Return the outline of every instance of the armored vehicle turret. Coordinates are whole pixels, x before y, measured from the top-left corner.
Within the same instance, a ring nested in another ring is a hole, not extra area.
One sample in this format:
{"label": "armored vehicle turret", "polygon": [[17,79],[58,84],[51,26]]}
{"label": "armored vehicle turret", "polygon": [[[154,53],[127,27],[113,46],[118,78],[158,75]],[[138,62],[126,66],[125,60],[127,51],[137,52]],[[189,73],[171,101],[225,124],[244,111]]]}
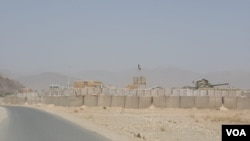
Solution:
{"label": "armored vehicle turret", "polygon": [[195,89],[206,88],[213,88],[217,86],[230,85],[228,83],[218,84],[213,84],[209,83],[209,81],[205,79],[200,80],[196,81],[195,85]]}

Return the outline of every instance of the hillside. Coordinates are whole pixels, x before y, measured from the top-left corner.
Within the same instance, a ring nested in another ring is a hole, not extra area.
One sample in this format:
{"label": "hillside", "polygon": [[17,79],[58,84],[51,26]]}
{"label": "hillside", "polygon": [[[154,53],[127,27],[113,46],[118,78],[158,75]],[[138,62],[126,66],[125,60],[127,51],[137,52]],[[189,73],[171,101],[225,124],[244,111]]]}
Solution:
{"label": "hillside", "polygon": [[25,86],[19,82],[15,80],[13,80],[1,74],[0,75],[0,96],[11,94],[18,93],[19,90]]}

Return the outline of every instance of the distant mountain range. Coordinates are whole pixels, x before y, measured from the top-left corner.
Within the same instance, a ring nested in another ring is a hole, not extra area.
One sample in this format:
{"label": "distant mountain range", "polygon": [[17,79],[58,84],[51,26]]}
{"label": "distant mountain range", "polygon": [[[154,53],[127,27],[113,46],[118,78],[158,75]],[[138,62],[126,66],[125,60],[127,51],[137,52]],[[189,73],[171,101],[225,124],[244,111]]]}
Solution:
{"label": "distant mountain range", "polygon": [[[43,72],[45,73],[35,74],[37,75],[21,76],[17,78],[17,79],[22,82],[26,86],[33,89],[34,90],[39,90],[37,91],[44,90],[48,90],[50,85],[56,85],[67,86],[69,81],[69,77],[65,75],[59,73],[51,72]],[[70,81],[74,81],[75,79],[76,78],[71,78],[72,80]]]}
{"label": "distant mountain range", "polygon": [[[245,89],[250,89],[250,72],[229,71],[221,72],[214,72],[203,74],[195,72],[184,70],[177,68],[158,68],[156,69],[145,69],[140,72],[137,70],[126,70],[118,72],[100,71],[92,70],[86,71],[82,71],[71,75],[70,78],[71,83],[76,80],[94,80],[103,81],[104,85],[109,86],[124,87],[132,82],[134,76],[138,76],[141,75],[146,76],[147,80],[147,87],[159,86],[167,88],[180,87],[187,86],[191,86],[195,85],[191,82],[199,80],[203,78],[209,80],[212,84],[223,83],[230,83],[229,87]],[[51,84],[56,84],[64,86],[67,86],[69,78],[67,75],[62,74],[54,72],[47,72],[34,75],[17,76],[16,79],[23,83],[26,86],[36,90],[47,90]]]}

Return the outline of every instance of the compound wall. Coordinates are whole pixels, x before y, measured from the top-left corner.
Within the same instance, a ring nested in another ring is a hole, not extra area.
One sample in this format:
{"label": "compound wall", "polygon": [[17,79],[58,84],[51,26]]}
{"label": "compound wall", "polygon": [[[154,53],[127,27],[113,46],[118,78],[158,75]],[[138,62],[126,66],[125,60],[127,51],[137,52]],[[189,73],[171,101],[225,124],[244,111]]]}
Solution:
{"label": "compound wall", "polygon": [[155,107],[160,108],[166,108],[166,96],[157,96],[153,97],[153,103],[152,103]]}
{"label": "compound wall", "polygon": [[229,109],[237,109],[237,98],[235,97],[223,97],[223,101],[224,107],[228,108]]}
{"label": "compound wall", "polygon": [[180,108],[193,108],[195,105],[195,97],[193,96],[181,96],[180,99]]}
{"label": "compound wall", "polygon": [[139,99],[139,103],[138,108],[147,108],[151,106],[153,98],[152,97],[140,96]]}
{"label": "compound wall", "polygon": [[[174,95],[168,96],[163,95],[163,91],[158,91],[156,90],[153,92],[155,96],[145,96],[145,93],[150,91],[144,90],[138,91],[140,96],[133,95],[129,96],[110,95],[98,94],[100,95],[68,96],[49,96],[45,97],[31,96],[27,96],[23,97],[19,96],[10,96],[2,98],[0,102],[8,104],[26,104],[24,103],[33,104],[43,103],[46,104],[52,104],[56,106],[77,107],[83,105],[91,107],[97,107],[95,106],[106,107],[117,107],[133,109],[143,108],[147,108],[152,105],[157,108],[188,108],[209,109],[219,109],[223,106],[228,109],[249,110],[250,108],[250,97],[247,96],[247,94],[240,91],[230,91],[206,90],[182,90],[173,90]],[[135,93],[135,91],[126,91],[129,93]],[[169,93],[173,91],[168,90],[168,94]],[[191,94],[192,96],[186,96]],[[208,96],[212,94],[214,96]],[[114,93],[116,93],[117,89]],[[193,96],[194,94],[197,96]]]}
{"label": "compound wall", "polygon": [[98,95],[98,97],[97,106],[104,107],[111,107],[112,96],[110,95]]}
{"label": "compound wall", "polygon": [[223,103],[222,102],[222,97],[219,97],[215,96],[213,97],[209,97],[209,104],[208,108],[213,109],[219,109],[221,107]]}
{"label": "compound wall", "polygon": [[195,107],[199,109],[202,109],[209,108],[209,97],[207,96],[195,96],[194,102],[195,100],[194,107]]}
{"label": "compound wall", "polygon": [[[190,89],[178,89],[180,88],[172,89],[136,89],[118,88],[82,88],[80,89],[68,89],[52,90],[47,93],[52,96],[77,96],[94,95],[105,94],[103,95],[130,96],[154,96],[152,97],[159,96],[207,96],[226,97],[239,97],[243,96],[250,97],[250,91],[245,91],[234,89],[200,89],[196,90]],[[31,94],[26,94],[29,95]]]}
{"label": "compound wall", "polygon": [[125,108],[131,109],[135,109],[139,108],[139,97],[137,96],[126,96],[125,99]]}
{"label": "compound wall", "polygon": [[83,97],[81,96],[76,97],[74,96],[69,96],[64,98],[66,98],[66,106],[71,107],[78,107],[83,105]]}
{"label": "compound wall", "polygon": [[239,97],[237,100],[237,109],[242,110],[250,110],[250,97]]}
{"label": "compound wall", "polygon": [[111,107],[120,107],[124,108],[125,106],[125,96],[112,96]]}
{"label": "compound wall", "polygon": [[97,106],[98,98],[98,96],[96,95],[87,95],[83,97],[83,105],[90,107],[94,107]]}
{"label": "compound wall", "polygon": [[179,108],[180,106],[180,96],[170,96],[166,97],[166,108]]}

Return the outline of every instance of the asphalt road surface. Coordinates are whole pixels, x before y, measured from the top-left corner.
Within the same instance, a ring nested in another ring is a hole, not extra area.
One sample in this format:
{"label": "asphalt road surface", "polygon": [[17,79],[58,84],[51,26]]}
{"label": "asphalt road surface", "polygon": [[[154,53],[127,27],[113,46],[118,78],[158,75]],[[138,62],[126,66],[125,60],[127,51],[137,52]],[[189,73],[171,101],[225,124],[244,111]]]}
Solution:
{"label": "asphalt road surface", "polygon": [[61,118],[61,117],[57,116],[38,110],[30,108],[22,107],[15,107],[9,106],[11,107],[6,107],[8,114],[8,118],[0,124],[0,141],[109,141],[106,138],[88,130],[84,129],[77,125]]}

